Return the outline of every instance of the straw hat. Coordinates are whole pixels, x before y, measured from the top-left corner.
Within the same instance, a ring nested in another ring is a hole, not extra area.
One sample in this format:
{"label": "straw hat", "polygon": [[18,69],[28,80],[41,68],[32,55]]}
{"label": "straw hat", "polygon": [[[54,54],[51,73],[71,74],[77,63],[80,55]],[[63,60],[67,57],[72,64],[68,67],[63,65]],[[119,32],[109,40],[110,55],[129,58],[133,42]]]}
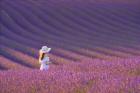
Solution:
{"label": "straw hat", "polygon": [[41,46],[43,47],[39,50],[44,53],[49,53],[51,49],[52,48],[48,48],[47,46]]}

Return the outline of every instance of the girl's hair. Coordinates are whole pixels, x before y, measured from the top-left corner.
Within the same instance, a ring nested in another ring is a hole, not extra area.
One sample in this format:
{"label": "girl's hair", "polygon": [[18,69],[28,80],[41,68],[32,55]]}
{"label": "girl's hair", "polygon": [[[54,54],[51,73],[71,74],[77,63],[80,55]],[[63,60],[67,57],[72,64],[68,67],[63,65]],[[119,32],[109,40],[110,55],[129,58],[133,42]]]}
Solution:
{"label": "girl's hair", "polygon": [[44,52],[41,57],[41,60],[44,58],[45,54]]}

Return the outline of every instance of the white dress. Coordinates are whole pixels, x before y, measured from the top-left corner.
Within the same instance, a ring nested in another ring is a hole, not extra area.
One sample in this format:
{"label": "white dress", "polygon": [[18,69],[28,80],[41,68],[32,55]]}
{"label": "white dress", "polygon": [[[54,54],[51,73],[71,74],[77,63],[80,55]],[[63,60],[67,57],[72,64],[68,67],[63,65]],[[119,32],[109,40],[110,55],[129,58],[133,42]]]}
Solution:
{"label": "white dress", "polygon": [[49,58],[50,57],[46,56],[40,61],[41,67],[40,65],[40,70],[48,70],[49,68],[49,64],[46,64],[49,62]]}

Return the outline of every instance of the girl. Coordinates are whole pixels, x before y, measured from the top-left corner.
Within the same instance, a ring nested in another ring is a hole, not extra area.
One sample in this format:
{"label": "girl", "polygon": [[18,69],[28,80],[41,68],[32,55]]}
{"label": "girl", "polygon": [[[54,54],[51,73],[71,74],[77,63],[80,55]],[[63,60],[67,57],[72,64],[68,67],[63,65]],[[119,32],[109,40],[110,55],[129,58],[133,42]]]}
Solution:
{"label": "girl", "polygon": [[49,63],[52,63],[50,62],[49,61],[48,53],[50,52],[51,48],[46,47],[48,46],[44,46],[40,49],[39,54],[39,63],[41,64],[40,69],[41,70],[48,70],[49,68]]}

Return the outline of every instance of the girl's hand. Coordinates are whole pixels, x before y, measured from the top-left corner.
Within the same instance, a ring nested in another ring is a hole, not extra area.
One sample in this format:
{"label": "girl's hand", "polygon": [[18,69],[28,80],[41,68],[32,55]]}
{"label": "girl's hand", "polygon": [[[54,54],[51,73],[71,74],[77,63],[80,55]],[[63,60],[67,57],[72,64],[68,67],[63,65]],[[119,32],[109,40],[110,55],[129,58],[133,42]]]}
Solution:
{"label": "girl's hand", "polygon": [[47,62],[47,64],[51,64],[53,62]]}

